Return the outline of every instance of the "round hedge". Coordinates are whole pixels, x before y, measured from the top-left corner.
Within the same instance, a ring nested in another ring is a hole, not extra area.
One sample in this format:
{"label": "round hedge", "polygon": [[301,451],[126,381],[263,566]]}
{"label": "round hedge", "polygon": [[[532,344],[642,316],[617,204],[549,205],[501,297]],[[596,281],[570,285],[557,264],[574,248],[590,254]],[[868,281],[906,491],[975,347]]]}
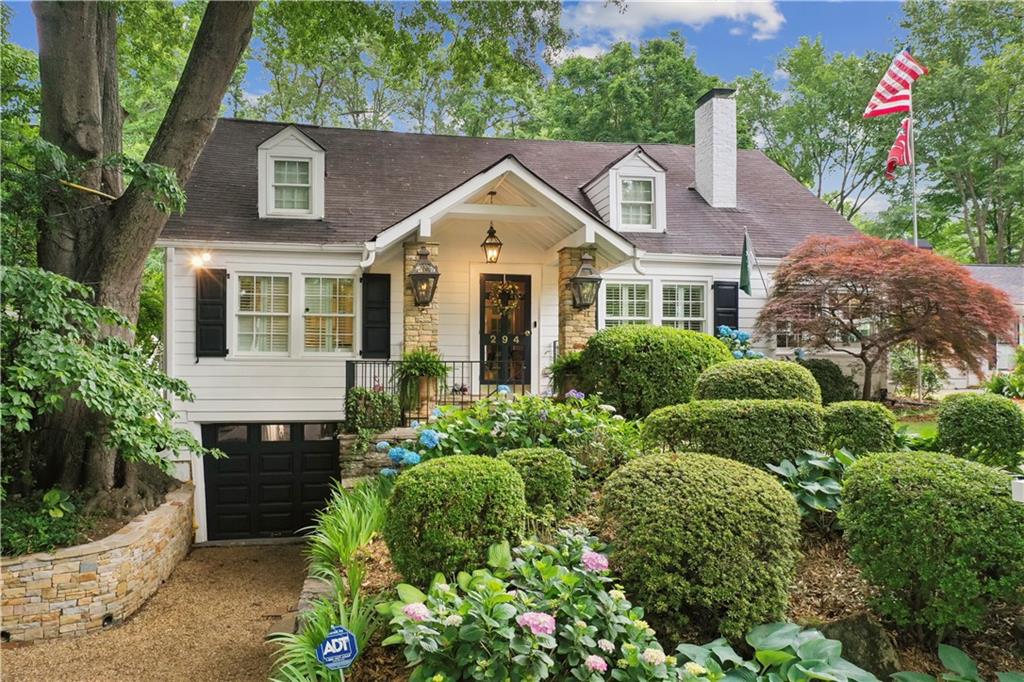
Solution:
{"label": "round hedge", "polygon": [[689,401],[698,375],[712,365],[731,360],[732,356],[723,343],[706,334],[667,327],[648,325],[625,325],[603,329],[590,337],[580,357],[580,386],[585,393],[600,393],[604,401],[614,406],[625,418],[642,418],[656,408]]}
{"label": "round hedge", "polygon": [[837,363],[824,358],[797,360],[797,363],[811,372],[819,386],[823,404],[827,405],[836,402],[851,401],[857,397],[857,384],[853,379],[845,375]]}
{"label": "round hedge", "polygon": [[692,620],[703,628],[713,628],[726,637],[739,637],[755,625],[782,619],[798,555],[800,517],[794,499],[771,475],[740,463],[698,453],[650,454],[627,463],[611,475],[604,486],[600,514],[614,539],[613,565],[633,595],[650,612],[684,625]]}
{"label": "round hedge", "polygon": [[1021,462],[1021,452],[1024,448],[1024,411],[1008,398],[992,394],[957,394],[945,398],[938,408],[938,449],[972,460],[993,466],[1012,467]]}
{"label": "round hedge", "polygon": [[845,448],[855,454],[890,451],[895,447],[895,436],[896,416],[882,404],[868,401],[845,401],[829,405],[824,408],[825,442],[829,448]]}
{"label": "round hedge", "polygon": [[526,514],[523,479],[509,463],[492,458],[470,455],[456,455],[427,461],[403,472],[397,479],[389,502],[383,531],[394,565],[406,580],[421,587],[426,586],[437,572],[450,576],[461,570],[473,570],[486,564],[488,547],[507,539],[514,546],[523,534]]}
{"label": "round hedge", "polygon": [[556,517],[560,518],[568,512],[574,481],[572,463],[568,456],[557,448],[524,448],[505,451],[499,455],[499,459],[507,462],[515,468],[524,481],[526,504],[530,510],[540,510],[550,506]]}
{"label": "round hedge", "polygon": [[646,444],[678,451],[704,452],[744,462],[760,470],[767,464],[776,464],[784,459],[794,459],[806,450],[820,450],[823,445],[823,411],[821,407],[801,400],[708,400],[662,408],[652,413],[644,422],[643,434]]}
{"label": "round hedge", "polygon": [[876,610],[902,627],[921,627],[937,635],[939,641],[955,630],[976,630],[982,627],[987,610],[994,602],[1019,600],[1024,582],[1024,505],[1012,501],[1010,476],[993,468],[944,454],[923,452],[878,453],[861,458],[846,470],[840,516],[852,558],[860,567],[865,578],[877,588]]}
{"label": "round hedge", "polygon": [[821,404],[822,398],[819,386],[811,372],[794,362],[761,359],[734,361],[713,366],[704,371],[698,378],[694,390],[694,399],[701,400],[730,399],[794,399]]}

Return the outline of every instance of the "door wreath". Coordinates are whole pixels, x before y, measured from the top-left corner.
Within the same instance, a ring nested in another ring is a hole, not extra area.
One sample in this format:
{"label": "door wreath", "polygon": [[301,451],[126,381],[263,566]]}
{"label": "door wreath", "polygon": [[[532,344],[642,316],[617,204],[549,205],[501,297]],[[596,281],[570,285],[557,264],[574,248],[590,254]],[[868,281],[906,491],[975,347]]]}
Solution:
{"label": "door wreath", "polygon": [[491,294],[491,304],[500,317],[506,317],[515,310],[518,305],[519,297],[519,289],[515,283],[507,281],[503,281],[495,284],[492,289]]}

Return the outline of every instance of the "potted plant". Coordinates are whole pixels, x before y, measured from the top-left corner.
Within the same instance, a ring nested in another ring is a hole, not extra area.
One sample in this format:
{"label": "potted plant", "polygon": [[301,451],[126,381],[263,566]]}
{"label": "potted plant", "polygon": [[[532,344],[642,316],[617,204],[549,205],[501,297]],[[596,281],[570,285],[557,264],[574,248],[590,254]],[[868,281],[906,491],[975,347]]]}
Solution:
{"label": "potted plant", "polygon": [[432,401],[435,395],[439,384],[444,384],[449,370],[437,353],[424,347],[403,353],[402,361],[395,370],[400,400],[403,410],[409,411]]}
{"label": "potted plant", "polygon": [[553,387],[559,396],[563,396],[569,391],[578,388],[579,383],[581,351],[571,351],[560,355],[554,359],[548,369],[548,373],[552,380]]}

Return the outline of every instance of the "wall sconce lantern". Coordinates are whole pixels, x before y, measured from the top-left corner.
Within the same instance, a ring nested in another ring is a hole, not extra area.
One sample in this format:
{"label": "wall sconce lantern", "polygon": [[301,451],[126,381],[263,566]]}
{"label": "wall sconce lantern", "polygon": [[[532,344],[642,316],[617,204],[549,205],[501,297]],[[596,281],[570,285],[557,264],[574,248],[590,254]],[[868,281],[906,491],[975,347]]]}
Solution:
{"label": "wall sconce lantern", "polygon": [[193,267],[197,269],[205,267],[210,261],[212,257],[209,252],[205,251],[201,253],[192,255],[190,260]]}
{"label": "wall sconce lantern", "polygon": [[[484,252],[486,263],[491,264],[497,263],[499,258],[500,252],[503,245],[496,234],[492,219],[486,237],[480,245]],[[492,190],[488,193],[490,201],[490,205],[493,205],[493,199],[496,192]]]}
{"label": "wall sconce lantern", "polygon": [[429,261],[429,251],[425,246],[421,246],[417,253],[419,259],[410,272],[409,277],[415,305],[422,307],[430,305],[434,296],[439,275],[438,267]]}
{"label": "wall sconce lantern", "polygon": [[572,294],[574,308],[581,309],[590,308],[596,301],[602,278],[593,267],[593,257],[588,253],[584,253],[580,267],[570,279],[569,284]]}

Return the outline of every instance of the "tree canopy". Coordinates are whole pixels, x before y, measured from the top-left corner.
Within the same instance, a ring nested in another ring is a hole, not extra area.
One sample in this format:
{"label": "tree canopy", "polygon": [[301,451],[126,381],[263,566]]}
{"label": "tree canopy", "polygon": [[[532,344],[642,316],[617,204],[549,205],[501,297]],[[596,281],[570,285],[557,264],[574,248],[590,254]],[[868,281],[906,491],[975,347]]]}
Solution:
{"label": "tree canopy", "polygon": [[1016,314],[1005,292],[975,280],[965,268],[944,257],[917,248],[901,240],[885,240],[868,236],[852,237],[810,237],[789,253],[776,271],[768,301],[757,316],[756,333],[765,337],[775,334],[778,325],[785,324],[810,348],[826,348],[860,358],[865,368],[863,399],[872,398],[871,371],[893,346],[907,342],[917,343],[929,358],[958,364],[979,372],[982,360],[991,352],[991,337],[1011,338]]}

